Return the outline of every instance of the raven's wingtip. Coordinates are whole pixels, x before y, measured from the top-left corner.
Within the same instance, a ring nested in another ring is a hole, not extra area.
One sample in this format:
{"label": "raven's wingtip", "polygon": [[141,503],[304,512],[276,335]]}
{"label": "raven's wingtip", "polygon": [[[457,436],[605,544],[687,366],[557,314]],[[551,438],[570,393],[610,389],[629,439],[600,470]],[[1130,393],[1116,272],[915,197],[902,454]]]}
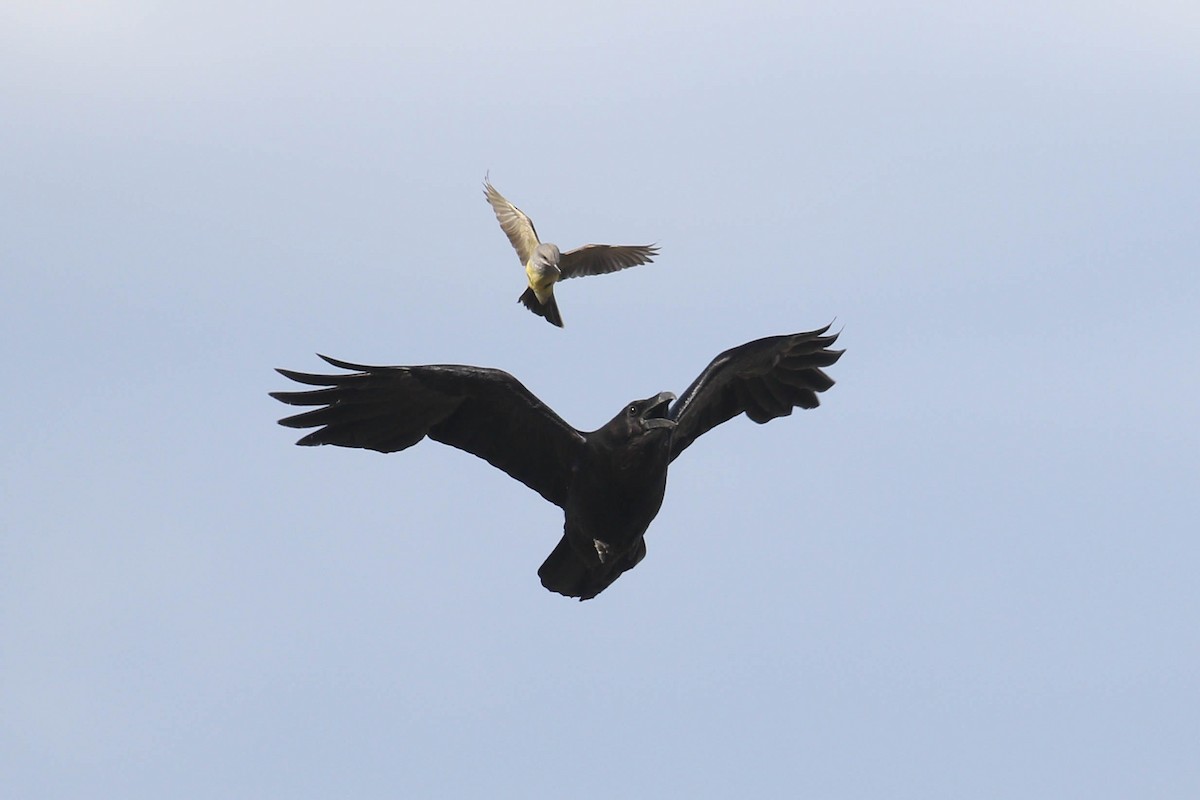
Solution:
{"label": "raven's wingtip", "polygon": [[[291,380],[302,383],[306,383],[306,378],[313,377],[308,374],[283,368],[276,368],[276,372],[285,377]],[[279,393],[270,393],[273,397]]]}
{"label": "raven's wingtip", "polygon": [[317,356],[332,366],[353,372],[364,373],[372,371],[372,367],[360,364],[349,362],[322,354],[317,353]]}

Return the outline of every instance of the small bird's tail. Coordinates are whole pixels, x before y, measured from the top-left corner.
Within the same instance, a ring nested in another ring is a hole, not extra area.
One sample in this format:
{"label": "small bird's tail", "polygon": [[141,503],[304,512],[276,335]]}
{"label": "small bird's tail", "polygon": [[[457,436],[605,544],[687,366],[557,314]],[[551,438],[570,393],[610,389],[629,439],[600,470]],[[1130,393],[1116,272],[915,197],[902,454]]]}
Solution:
{"label": "small bird's tail", "polygon": [[551,323],[561,328],[563,324],[553,293],[544,305],[537,298],[532,288],[527,288],[518,301],[535,314],[544,317]]}

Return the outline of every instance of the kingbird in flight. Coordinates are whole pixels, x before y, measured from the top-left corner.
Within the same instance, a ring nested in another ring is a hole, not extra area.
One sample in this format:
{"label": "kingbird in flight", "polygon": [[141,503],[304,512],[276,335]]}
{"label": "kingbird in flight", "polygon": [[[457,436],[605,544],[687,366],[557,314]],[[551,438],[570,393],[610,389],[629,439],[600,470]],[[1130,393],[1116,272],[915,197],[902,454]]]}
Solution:
{"label": "kingbird in flight", "polygon": [[554,284],[559,280],[608,273],[651,262],[659,249],[654,245],[621,246],[597,244],[590,244],[562,253],[555,244],[540,241],[530,218],[501,195],[485,177],[484,192],[502,229],[515,249],[526,271],[528,287],[519,298],[520,302],[533,312],[559,327],[564,327],[553,293]]}

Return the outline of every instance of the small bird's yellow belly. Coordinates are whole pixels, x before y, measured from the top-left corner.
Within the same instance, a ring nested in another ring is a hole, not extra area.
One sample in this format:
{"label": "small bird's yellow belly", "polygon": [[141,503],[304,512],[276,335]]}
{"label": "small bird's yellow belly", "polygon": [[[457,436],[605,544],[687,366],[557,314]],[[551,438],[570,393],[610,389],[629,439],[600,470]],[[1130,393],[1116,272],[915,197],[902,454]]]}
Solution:
{"label": "small bird's yellow belly", "polygon": [[533,264],[532,260],[526,264],[526,273],[529,285],[533,290],[540,303],[546,303],[552,295],[553,286],[558,277],[557,271],[539,271]]}

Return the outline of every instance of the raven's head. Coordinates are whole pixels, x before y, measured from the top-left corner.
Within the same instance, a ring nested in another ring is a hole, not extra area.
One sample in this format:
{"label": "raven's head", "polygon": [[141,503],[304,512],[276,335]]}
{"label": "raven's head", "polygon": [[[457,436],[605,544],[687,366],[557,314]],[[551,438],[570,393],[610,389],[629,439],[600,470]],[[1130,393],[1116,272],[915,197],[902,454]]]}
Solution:
{"label": "raven's head", "polygon": [[675,395],[669,392],[662,392],[652,397],[627,403],[623,409],[600,430],[620,442],[627,442],[657,432],[669,432],[675,428],[676,422],[668,417],[670,404],[675,399]]}

